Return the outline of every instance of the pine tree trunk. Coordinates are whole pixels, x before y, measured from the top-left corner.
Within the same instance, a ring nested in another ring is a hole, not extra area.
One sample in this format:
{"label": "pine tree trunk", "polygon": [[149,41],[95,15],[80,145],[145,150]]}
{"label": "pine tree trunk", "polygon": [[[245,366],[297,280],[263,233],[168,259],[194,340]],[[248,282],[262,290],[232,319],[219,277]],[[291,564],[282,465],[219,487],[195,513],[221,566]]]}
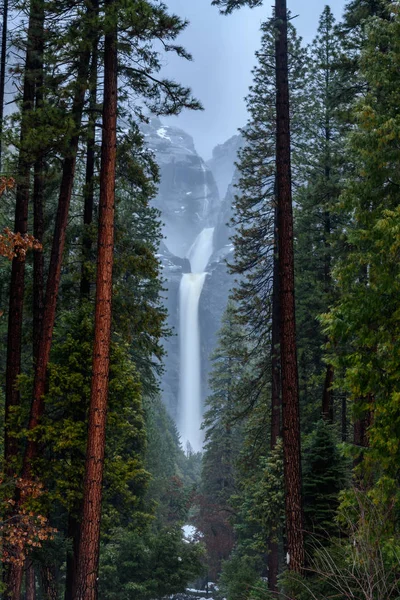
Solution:
{"label": "pine tree trunk", "polygon": [[25,583],[26,590],[25,593],[25,600],[36,600],[36,593],[35,574],[35,570],[32,562],[29,558],[26,562]]}
{"label": "pine tree trunk", "polygon": [[[100,185],[100,195],[95,314],[95,329],[92,378],[84,491],[84,500],[78,570],[77,589],[74,595],[75,600],[96,600],[98,571],[102,490],[107,408],[112,309],[112,283],[114,236],[115,184],[116,153],[117,95],[117,35],[116,28],[105,35],[104,81],[103,130],[101,160]],[[107,0],[106,9],[113,5],[113,0]]]}
{"label": "pine tree trunk", "polygon": [[2,31],[1,53],[0,72],[0,172],[2,171],[3,153],[3,134],[4,112],[5,90],[5,77],[7,58],[7,44],[8,22],[8,12],[9,0],[3,0],[3,8]]}
{"label": "pine tree trunk", "polygon": [[90,88],[89,113],[89,118],[87,134],[87,151],[84,198],[84,220],[83,249],[82,266],[80,290],[81,297],[88,297],[90,293],[90,278],[88,272],[88,265],[92,248],[92,242],[90,233],[90,229],[93,219],[94,197],[95,148],[96,124],[97,88],[98,50],[98,40],[96,39],[93,44],[91,70],[89,86]]}
{"label": "pine tree trunk", "polygon": [[275,448],[277,441],[281,434],[281,394],[280,351],[280,300],[279,269],[278,246],[278,211],[275,207],[274,228],[275,251],[274,255],[273,272],[272,320],[271,351],[272,378],[271,387],[271,449]]}
{"label": "pine tree trunk", "polygon": [[55,572],[55,568],[46,564],[41,567],[40,571],[42,592],[43,596],[43,600],[58,600],[58,592],[57,588]]}
{"label": "pine tree trunk", "polygon": [[[281,396],[280,392],[281,384],[279,352],[280,314],[279,287],[279,270],[278,247],[278,211],[275,207],[274,228],[274,240],[275,244],[273,271],[272,321],[271,352],[271,369],[272,373],[271,390],[271,451],[275,448],[277,441],[281,434]],[[279,546],[278,541],[269,540],[268,565],[268,586],[271,591],[277,592],[277,581],[279,566]]]}
{"label": "pine tree trunk", "polygon": [[[21,355],[23,311],[25,284],[25,256],[22,251],[13,259],[10,285],[7,348],[5,414],[5,457],[6,473],[11,476],[14,470],[14,461],[18,451],[18,444],[9,431],[9,418],[13,408],[19,405],[20,401],[19,391],[16,387],[18,377],[21,371]],[[36,15],[37,7],[36,2],[33,0],[31,4],[27,38],[27,45],[21,118],[20,146],[17,173],[16,203],[14,232],[23,234],[27,234],[31,160],[26,149],[26,141],[29,131],[28,115],[34,107],[35,83],[34,77],[36,45],[39,35]]]}
{"label": "pine tree trunk", "polygon": [[66,568],[66,583],[64,600],[73,600],[73,593],[76,588],[77,582],[76,580],[77,576],[77,567],[79,560],[78,558],[79,554],[80,539],[81,525],[80,521],[73,515],[69,515],[68,522],[68,532],[67,534],[68,538],[72,540],[72,551],[67,555]]}
{"label": "pine tree trunk", "polygon": [[[40,337],[42,325],[44,306],[44,258],[43,249],[34,250],[33,259],[33,350],[34,364],[36,364],[38,357]],[[43,153],[36,157],[34,165],[33,208],[34,217],[33,232],[35,239],[42,243],[44,234],[44,173],[45,163]],[[37,48],[36,69],[36,86],[35,95],[36,109],[39,110],[43,107],[43,94],[44,76],[43,78],[44,36],[38,38]],[[41,14],[37,17],[40,19],[41,31],[44,27],[44,6],[42,3],[42,9]]]}
{"label": "pine tree trunk", "polygon": [[278,214],[280,294],[281,324],[280,340],[281,350],[282,414],[284,458],[286,525],[286,535],[288,551],[289,569],[301,573],[304,565],[304,548],[301,479],[301,457],[299,401],[295,312],[294,279],[293,224],[291,184],[290,116],[289,111],[288,63],[287,48],[287,13],[286,0],[276,0],[275,11],[277,26],[276,55],[276,82],[277,88],[276,109],[277,129],[276,158]]}

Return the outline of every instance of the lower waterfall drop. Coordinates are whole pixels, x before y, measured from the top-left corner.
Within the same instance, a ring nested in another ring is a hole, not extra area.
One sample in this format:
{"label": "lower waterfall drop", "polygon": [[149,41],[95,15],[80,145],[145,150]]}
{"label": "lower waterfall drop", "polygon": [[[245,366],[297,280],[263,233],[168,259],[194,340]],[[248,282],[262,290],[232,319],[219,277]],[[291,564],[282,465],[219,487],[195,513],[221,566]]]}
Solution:
{"label": "lower waterfall drop", "polygon": [[200,428],[202,419],[201,372],[200,334],[199,319],[199,302],[206,276],[205,270],[213,251],[213,238],[214,228],[205,228],[197,237],[188,254],[192,272],[183,275],[180,285],[180,389],[179,410],[179,427],[184,448],[188,441],[195,452],[202,450],[203,436]]}

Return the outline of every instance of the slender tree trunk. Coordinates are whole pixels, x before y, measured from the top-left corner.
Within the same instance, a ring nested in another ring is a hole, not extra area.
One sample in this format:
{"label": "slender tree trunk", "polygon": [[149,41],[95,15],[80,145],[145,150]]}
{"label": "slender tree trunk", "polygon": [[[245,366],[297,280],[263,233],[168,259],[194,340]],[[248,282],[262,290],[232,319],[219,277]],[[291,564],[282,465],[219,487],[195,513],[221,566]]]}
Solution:
{"label": "slender tree trunk", "polygon": [[80,292],[82,298],[89,296],[91,283],[88,269],[92,247],[92,241],[90,233],[90,227],[93,220],[94,198],[95,147],[96,125],[97,89],[98,49],[98,40],[96,39],[93,44],[91,70],[90,80],[89,85],[90,89],[89,112],[89,118],[87,136],[87,152],[85,182],[84,203],[84,221],[83,244],[83,253]]}
{"label": "slender tree trunk", "polygon": [[74,515],[69,515],[68,522],[68,536],[72,541],[72,551],[67,555],[66,572],[66,584],[64,600],[73,600],[73,592],[76,586],[77,569],[79,552],[81,525],[80,521]]}
{"label": "slender tree trunk", "polygon": [[322,408],[322,418],[332,423],[334,418],[333,411],[333,393],[332,388],[334,376],[334,369],[332,365],[327,366],[326,374],[323,391]]}
{"label": "slender tree trunk", "polygon": [[271,449],[275,448],[278,439],[281,435],[281,384],[280,361],[280,300],[279,296],[280,292],[279,277],[278,238],[278,211],[276,206],[275,210],[274,227],[275,253],[274,252],[273,274],[272,320],[271,354],[272,374],[271,397]]}
{"label": "slender tree trunk", "polygon": [[276,53],[276,84],[277,88],[276,107],[277,131],[276,154],[278,214],[281,329],[280,333],[282,394],[282,412],[285,490],[286,529],[289,569],[301,573],[304,565],[303,515],[302,509],[300,425],[295,312],[294,281],[293,220],[292,208],[291,177],[290,125],[289,102],[287,38],[287,11],[286,0],[275,0],[275,14],[277,26]]}
{"label": "slender tree trunk", "polygon": [[43,600],[58,600],[58,595],[56,579],[55,572],[55,567],[45,564],[40,568],[41,582],[42,592],[43,596]]}
{"label": "slender tree trunk", "polygon": [[[75,600],[96,600],[98,571],[103,474],[107,407],[112,308],[112,285],[114,234],[116,148],[117,102],[117,33],[115,24],[113,30],[105,35],[103,127],[100,181],[99,229],[98,234],[94,348],[93,355],[93,369],[89,415],[88,439],[84,488],[84,500],[79,557],[77,585]],[[112,6],[114,0],[107,0],[106,9]]]}
{"label": "slender tree trunk", "polygon": [[[34,364],[36,364],[38,357],[40,337],[42,326],[44,306],[44,259],[43,248],[34,251],[33,258],[33,350]],[[36,158],[34,165],[33,208],[34,217],[33,230],[34,236],[42,245],[44,233],[44,175],[45,163],[43,153],[41,153]],[[43,63],[44,55],[44,37],[43,35],[38,39],[37,46],[36,69],[36,86],[35,95],[36,109],[40,110],[43,105],[44,65]],[[42,2],[42,10],[39,16],[42,32],[44,27],[44,6]]]}
{"label": "slender tree trunk", "polygon": [[32,561],[29,559],[27,559],[25,578],[25,584],[26,588],[25,595],[25,600],[36,600],[36,593],[35,574],[35,570]]}
{"label": "slender tree trunk", "polygon": [[[20,399],[17,387],[17,379],[21,371],[21,364],[23,309],[25,285],[25,254],[17,252],[17,256],[13,259],[10,285],[7,348],[5,414],[5,470],[10,477],[15,470],[15,459],[18,452],[18,445],[14,437],[10,435],[9,425],[10,414],[13,408],[19,405]],[[35,43],[38,37],[36,12],[37,8],[35,0],[31,4],[27,38],[27,45],[21,118],[20,146],[18,162],[15,219],[14,231],[23,235],[27,233],[30,184],[31,159],[26,148],[26,139],[29,132],[28,114],[33,110],[35,89],[34,73],[35,63]]]}
{"label": "slender tree trunk", "polygon": [[[281,385],[279,349],[280,319],[279,280],[278,239],[278,211],[276,206],[274,221],[274,236],[275,248],[274,253],[273,276],[272,318],[271,361],[272,380],[271,383],[271,451],[275,448],[277,441],[281,434],[281,395],[280,393]],[[271,539],[269,541],[268,566],[268,586],[271,591],[276,592],[279,567],[279,542]]]}
{"label": "slender tree trunk", "polygon": [[4,114],[5,92],[5,77],[7,58],[7,45],[8,23],[8,12],[9,0],[3,0],[3,8],[2,31],[1,51],[0,74],[0,172],[2,171],[3,147],[3,130]]}
{"label": "slender tree trunk", "polygon": [[[84,216],[83,249],[80,291],[81,300],[89,297],[91,284],[89,265],[91,259],[92,243],[90,228],[93,221],[94,197],[95,150],[97,97],[98,45],[99,41],[97,36],[93,42],[89,84],[89,116],[87,133],[86,166],[84,197]],[[66,565],[66,583],[64,600],[72,600],[76,584],[78,557],[80,542],[82,511],[83,507],[81,502],[77,512],[77,516],[70,514],[68,520],[68,536],[72,541],[72,552],[68,553]],[[98,11],[98,1],[93,2],[94,10]]]}

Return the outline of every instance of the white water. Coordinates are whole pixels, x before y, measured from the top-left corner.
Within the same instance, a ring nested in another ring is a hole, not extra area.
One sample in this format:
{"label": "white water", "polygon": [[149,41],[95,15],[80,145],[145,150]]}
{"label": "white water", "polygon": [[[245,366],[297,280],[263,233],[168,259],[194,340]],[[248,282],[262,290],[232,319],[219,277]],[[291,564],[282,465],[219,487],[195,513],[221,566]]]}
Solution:
{"label": "white water", "polygon": [[213,238],[214,228],[205,228],[197,237],[187,256],[190,262],[192,273],[183,274],[180,286],[180,396],[179,417],[180,431],[184,448],[188,441],[195,452],[202,449],[203,436],[200,428],[202,417],[201,379],[201,362],[199,316],[198,312],[199,302],[206,276],[205,270],[213,251]]}

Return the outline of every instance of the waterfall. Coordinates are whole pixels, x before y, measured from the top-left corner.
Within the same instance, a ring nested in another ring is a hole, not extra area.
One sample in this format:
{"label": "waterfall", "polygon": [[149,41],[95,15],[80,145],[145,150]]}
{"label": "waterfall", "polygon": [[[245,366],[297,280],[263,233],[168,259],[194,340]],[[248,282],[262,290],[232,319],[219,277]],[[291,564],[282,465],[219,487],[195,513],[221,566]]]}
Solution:
{"label": "waterfall", "polygon": [[201,294],[205,280],[206,274],[205,270],[213,251],[213,238],[214,228],[205,228],[197,237],[190,249],[187,256],[190,262],[192,273],[183,274],[180,286],[180,386],[179,419],[180,432],[184,446],[188,441],[195,451],[201,451],[203,437],[200,428],[202,417],[200,332],[198,308]]}

